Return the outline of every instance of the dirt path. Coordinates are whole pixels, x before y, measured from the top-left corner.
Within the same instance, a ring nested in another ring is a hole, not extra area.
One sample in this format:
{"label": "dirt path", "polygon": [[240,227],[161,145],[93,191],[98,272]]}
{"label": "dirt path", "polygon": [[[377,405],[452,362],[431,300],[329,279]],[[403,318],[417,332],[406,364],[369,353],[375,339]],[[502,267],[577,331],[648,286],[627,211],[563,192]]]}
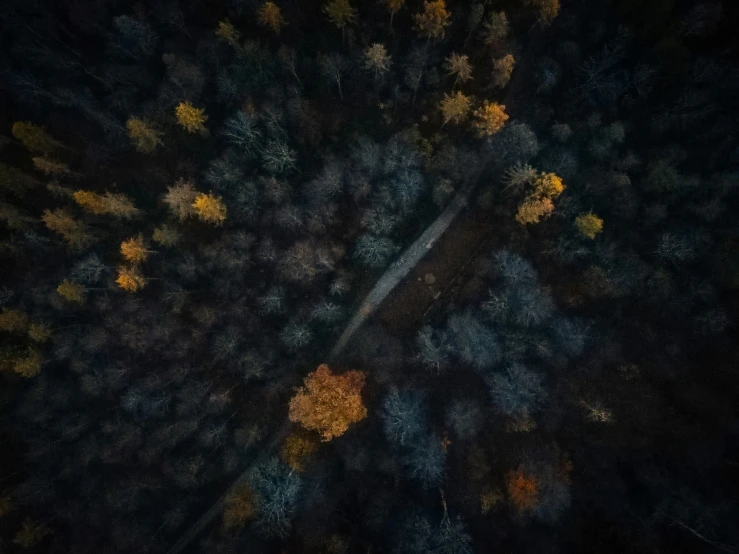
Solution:
{"label": "dirt path", "polygon": [[421,260],[434,245],[466,205],[474,186],[468,186],[458,193],[447,207],[439,216],[410,247],[406,249],[403,253],[380,278],[364,299],[329,354],[328,363],[335,361],[354,334],[390,293],[409,273]]}

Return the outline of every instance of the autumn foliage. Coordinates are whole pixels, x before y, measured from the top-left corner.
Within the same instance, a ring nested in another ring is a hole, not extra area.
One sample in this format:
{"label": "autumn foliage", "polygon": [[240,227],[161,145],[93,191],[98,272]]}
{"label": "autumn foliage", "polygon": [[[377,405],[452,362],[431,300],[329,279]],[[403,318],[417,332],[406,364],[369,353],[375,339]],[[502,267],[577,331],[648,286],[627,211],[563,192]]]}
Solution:
{"label": "autumn foliage", "polygon": [[267,1],[258,9],[258,21],[261,26],[268,28],[278,34],[285,23],[280,8],[272,1]]}
{"label": "autumn foliage", "polygon": [[417,29],[421,35],[430,39],[440,39],[444,37],[446,28],[450,23],[451,16],[446,7],[445,0],[431,0],[433,1],[424,0],[424,11],[416,15],[415,20]]}
{"label": "autumn foliage", "polygon": [[222,517],[222,531],[227,532],[236,531],[244,527],[254,516],[256,512],[256,504],[253,493],[247,484],[240,484],[234,491],[225,501],[225,506]]}
{"label": "autumn foliage", "polygon": [[207,223],[212,223],[218,225],[222,224],[226,220],[227,214],[226,207],[220,198],[210,194],[198,194],[195,199],[192,206],[197,216],[203,221]]}
{"label": "autumn foliage", "polygon": [[299,423],[308,430],[314,430],[319,432],[323,441],[329,441],[343,434],[351,424],[360,421],[366,417],[367,411],[360,394],[365,380],[365,373],[358,371],[349,371],[341,375],[332,374],[328,366],[323,364],[305,378],[304,384],[290,401],[289,408],[289,417],[290,421]]}
{"label": "autumn foliage", "polygon": [[505,111],[505,106],[494,102],[489,102],[485,100],[480,108],[474,111],[474,117],[473,126],[480,138],[492,136],[501,130],[509,118]]}
{"label": "autumn foliage", "polygon": [[118,276],[115,283],[122,289],[127,292],[136,292],[146,285],[146,280],[136,267],[122,266],[118,268]]}
{"label": "autumn foliage", "polygon": [[550,216],[554,209],[554,205],[553,200],[557,198],[566,188],[561,178],[553,173],[541,173],[536,179],[533,184],[533,189],[528,195],[518,209],[516,220],[522,224],[538,223],[541,219]]}
{"label": "autumn foliage", "polygon": [[194,133],[198,132],[202,133],[206,131],[204,123],[208,118],[204,113],[204,109],[195,107],[189,102],[181,102],[176,108],[175,113],[178,124],[190,133]]}
{"label": "autumn foliage", "polygon": [[528,475],[520,468],[507,474],[506,485],[510,500],[516,510],[520,513],[528,512],[534,509],[538,502],[538,484],[536,478],[532,475]]}
{"label": "autumn foliage", "polygon": [[281,459],[292,469],[299,472],[303,471],[307,461],[316,451],[318,447],[318,441],[307,433],[293,433],[286,438],[281,450]]}

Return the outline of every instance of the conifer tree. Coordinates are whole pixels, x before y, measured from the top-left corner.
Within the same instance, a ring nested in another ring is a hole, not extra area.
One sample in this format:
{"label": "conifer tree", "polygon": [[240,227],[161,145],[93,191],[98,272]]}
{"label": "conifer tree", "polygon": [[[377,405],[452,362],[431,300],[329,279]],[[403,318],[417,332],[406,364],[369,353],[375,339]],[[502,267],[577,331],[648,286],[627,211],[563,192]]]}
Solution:
{"label": "conifer tree", "polygon": [[130,200],[124,194],[115,194],[107,192],[103,195],[98,194],[90,191],[78,190],[72,196],[75,202],[86,211],[96,215],[109,215],[125,219],[129,219],[135,216],[139,213]]}
{"label": "conifer tree", "polygon": [[204,108],[195,108],[190,102],[184,101],[179,104],[176,108],[176,116],[178,124],[190,133],[204,133],[208,130],[204,127],[204,122],[209,118],[204,113]]}
{"label": "conifer tree", "polygon": [[162,144],[161,138],[162,133],[155,128],[145,120],[140,118],[133,117],[128,119],[126,126],[129,137],[135,145],[137,151],[148,154],[153,153],[158,146]]}
{"label": "conifer tree", "polygon": [[415,16],[416,27],[420,35],[429,39],[440,39],[444,37],[446,28],[450,23],[451,16],[446,7],[445,0],[424,0],[424,10]]}
{"label": "conifer tree", "polygon": [[148,258],[149,252],[146,248],[142,235],[125,240],[121,243],[120,250],[122,255],[125,260],[135,265],[142,263]]}
{"label": "conifer tree", "polygon": [[390,14],[390,26],[392,29],[394,15],[402,8],[405,3],[405,0],[382,0]]}
{"label": "conifer tree", "polygon": [[218,39],[228,44],[238,51],[240,48],[239,40],[240,38],[240,34],[228,20],[220,21],[216,30],[216,35]]}
{"label": "conifer tree", "polygon": [[268,0],[261,5],[258,11],[258,21],[261,26],[268,28],[277,34],[279,34],[285,23],[280,9],[275,2]]}
{"label": "conifer tree", "polygon": [[471,105],[470,98],[459,91],[451,95],[445,94],[438,108],[442,111],[443,123],[445,125],[451,121],[458,124],[464,121],[468,116]]}
{"label": "conifer tree", "polygon": [[588,213],[584,214],[580,214],[575,221],[576,228],[581,235],[589,239],[594,239],[598,234],[602,232],[603,224],[603,219],[592,213]]}
{"label": "conifer tree", "polygon": [[226,220],[227,214],[227,210],[225,205],[220,198],[210,194],[204,194],[202,193],[197,195],[192,205],[197,216],[204,222],[220,225]]}
{"label": "conifer tree", "polygon": [[81,305],[85,303],[85,295],[86,289],[81,285],[65,279],[59,285],[56,290],[64,298],[69,302],[76,303]]}
{"label": "conifer tree", "polygon": [[116,279],[116,284],[123,290],[127,292],[136,292],[146,286],[146,280],[136,266],[122,266],[118,268],[118,275]]}
{"label": "conifer tree", "polygon": [[11,131],[14,137],[18,140],[31,152],[37,152],[47,156],[60,149],[62,145],[48,134],[44,128],[29,122],[15,122],[12,127]]}
{"label": "conifer tree", "polygon": [[345,35],[345,28],[356,20],[356,11],[351,5],[349,0],[328,0],[324,6],[324,11],[332,23],[341,30],[343,42]]}
{"label": "conifer tree", "polygon": [[474,115],[473,126],[480,138],[489,137],[500,131],[509,117],[505,112],[505,106],[497,103],[485,100],[480,108],[474,111]]}

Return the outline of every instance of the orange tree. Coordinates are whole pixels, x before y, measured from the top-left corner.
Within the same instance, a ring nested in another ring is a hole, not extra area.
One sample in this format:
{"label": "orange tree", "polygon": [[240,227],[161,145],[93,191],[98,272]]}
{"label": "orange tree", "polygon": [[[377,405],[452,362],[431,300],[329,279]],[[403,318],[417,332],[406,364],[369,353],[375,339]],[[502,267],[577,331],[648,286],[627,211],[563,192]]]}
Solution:
{"label": "orange tree", "polygon": [[305,378],[304,384],[289,402],[289,421],[300,423],[305,429],[318,431],[323,441],[329,441],[341,435],[348,429],[349,425],[365,418],[367,414],[361,395],[366,375],[359,371],[349,371],[341,375],[332,374],[328,366],[323,364]]}

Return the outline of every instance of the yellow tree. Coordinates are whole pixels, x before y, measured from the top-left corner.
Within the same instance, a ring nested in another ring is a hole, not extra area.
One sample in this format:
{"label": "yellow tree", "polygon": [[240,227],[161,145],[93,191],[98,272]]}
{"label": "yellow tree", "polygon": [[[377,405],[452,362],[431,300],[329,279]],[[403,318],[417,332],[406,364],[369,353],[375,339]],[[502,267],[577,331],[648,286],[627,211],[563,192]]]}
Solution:
{"label": "yellow tree", "polygon": [[281,458],[293,471],[301,472],[305,469],[305,465],[309,458],[315,453],[318,448],[318,443],[316,439],[304,432],[300,433],[292,433],[286,438],[281,450]]}
{"label": "yellow tree", "polygon": [[61,284],[57,288],[57,293],[70,302],[82,305],[85,301],[86,288],[81,285],[64,279]]}
{"label": "yellow tree", "polygon": [[118,276],[115,283],[122,289],[127,292],[136,292],[146,286],[146,280],[136,266],[122,266],[118,268]]}
{"label": "yellow tree", "polygon": [[588,213],[584,214],[580,214],[575,221],[576,228],[581,235],[589,239],[594,239],[598,234],[602,232],[603,226],[603,219],[592,213]]}
{"label": "yellow tree", "polygon": [[560,0],[527,0],[525,4],[538,10],[539,20],[543,25],[550,25],[560,12]]}
{"label": "yellow tree", "polygon": [[451,16],[446,7],[445,0],[424,0],[424,11],[415,16],[416,27],[420,35],[432,39],[440,39],[444,37],[446,28],[450,23]]}
{"label": "yellow tree", "polygon": [[144,262],[148,258],[149,252],[144,244],[143,235],[138,235],[140,236],[128,239],[122,242],[120,248],[120,252],[125,260],[133,264],[139,264]]}
{"label": "yellow tree", "polygon": [[70,246],[81,248],[92,242],[92,238],[85,224],[76,220],[64,209],[56,209],[52,211],[46,209],[42,216],[42,220],[48,229],[61,235]]}
{"label": "yellow tree", "polygon": [[328,0],[324,6],[324,11],[331,22],[341,30],[342,34],[342,40],[344,40],[345,30],[346,26],[353,23],[356,18],[356,11],[351,5],[348,0]]}
{"label": "yellow tree", "polygon": [[161,137],[163,134],[145,120],[140,118],[132,117],[127,120],[126,125],[129,137],[134,144],[137,151],[148,154],[153,153],[158,146],[162,144]]}
{"label": "yellow tree", "polygon": [[456,53],[453,53],[445,59],[444,68],[447,72],[448,75],[455,75],[455,80],[452,89],[454,89],[459,81],[463,83],[473,78],[472,77],[472,73],[473,69],[470,63],[467,55],[460,55]]}
{"label": "yellow tree", "polygon": [[473,115],[474,117],[473,126],[480,138],[488,137],[494,135],[502,129],[509,117],[505,112],[505,106],[494,102],[489,102],[485,100],[480,108],[474,111]]}
{"label": "yellow tree", "polygon": [[0,314],[0,330],[8,332],[25,333],[30,323],[30,318],[24,311],[4,308]]}
{"label": "yellow tree", "polygon": [[28,335],[31,340],[37,343],[43,343],[49,340],[52,334],[50,329],[46,325],[42,323],[30,323],[28,330]]}
{"label": "yellow tree", "polygon": [[240,46],[239,44],[240,34],[228,20],[220,21],[216,30],[216,36],[221,40],[231,45],[234,49],[239,50]]}
{"label": "yellow tree", "polygon": [[365,373],[358,371],[349,371],[341,375],[333,375],[328,366],[323,364],[305,378],[303,386],[298,390],[289,403],[289,421],[300,423],[305,429],[318,431],[323,441],[329,441],[345,433],[350,424],[363,420],[368,415],[361,396],[361,391],[365,381]]}
{"label": "yellow tree", "polygon": [[75,175],[68,167],[67,164],[53,160],[45,156],[39,156],[31,158],[35,168],[48,176],[57,177]]}
{"label": "yellow tree", "polygon": [[554,208],[553,200],[560,196],[566,188],[561,178],[553,173],[541,173],[536,179],[533,184],[533,189],[519,206],[516,218],[517,221],[522,224],[538,223],[542,218],[546,218],[553,212]]}
{"label": "yellow tree", "polygon": [[208,119],[204,112],[204,108],[195,108],[189,101],[183,101],[177,106],[175,111],[178,124],[190,133],[194,133],[198,132],[203,133],[207,131],[203,123]]}
{"label": "yellow tree", "polygon": [[237,486],[231,495],[226,499],[222,519],[222,530],[225,532],[231,532],[240,530],[255,516],[257,507],[253,492],[246,483],[242,483]]}
{"label": "yellow tree", "polygon": [[492,86],[499,88],[505,88],[509,83],[515,64],[515,59],[513,55],[509,54],[493,62]]}
{"label": "yellow tree", "polygon": [[31,348],[29,348],[26,355],[14,360],[12,370],[21,377],[28,378],[34,377],[39,374],[43,361],[41,354],[37,351]]}
{"label": "yellow tree", "polygon": [[285,23],[280,9],[274,1],[265,1],[260,7],[258,11],[258,23],[262,26],[270,29],[278,35]]}
{"label": "yellow tree", "polygon": [[31,152],[37,152],[48,155],[58,150],[62,145],[48,134],[44,128],[29,122],[15,122],[11,129],[13,136],[18,140]]}
{"label": "yellow tree", "polygon": [[85,210],[95,215],[110,215],[126,219],[129,219],[138,214],[138,211],[130,200],[124,194],[115,194],[107,192],[103,195],[98,194],[90,191],[79,190],[73,193],[72,197],[77,204]]}
{"label": "yellow tree", "polygon": [[192,184],[181,179],[176,184],[168,188],[163,200],[173,214],[181,221],[183,221],[195,213],[193,205],[199,193],[195,189]]}
{"label": "yellow tree", "polygon": [[201,193],[197,195],[191,207],[195,210],[196,215],[204,222],[220,225],[226,220],[227,214],[227,210],[225,205],[220,198],[210,194]]}
{"label": "yellow tree", "polygon": [[383,4],[385,5],[388,10],[390,14],[390,27],[392,27],[394,15],[400,10],[405,3],[405,0],[382,0]]}
{"label": "yellow tree", "polygon": [[443,126],[451,121],[458,124],[465,120],[469,114],[471,103],[470,98],[459,91],[451,95],[445,94],[443,99],[441,100],[439,108],[442,113],[443,121]]}

